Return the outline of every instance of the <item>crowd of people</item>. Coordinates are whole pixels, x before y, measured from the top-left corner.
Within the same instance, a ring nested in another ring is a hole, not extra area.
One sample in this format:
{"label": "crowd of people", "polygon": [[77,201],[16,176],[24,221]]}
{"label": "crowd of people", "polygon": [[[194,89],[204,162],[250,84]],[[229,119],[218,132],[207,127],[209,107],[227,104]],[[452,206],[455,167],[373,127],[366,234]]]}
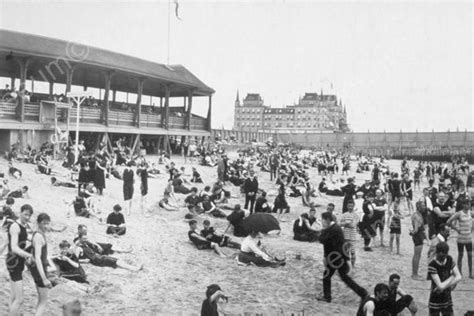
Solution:
{"label": "crowd of people", "polygon": [[[127,234],[126,218],[132,216],[135,178],[140,182],[140,214],[133,214],[144,218],[155,215],[156,209],[148,207],[149,178],[166,177],[168,182],[156,204],[159,211],[182,212],[189,226],[188,239],[197,250],[211,250],[221,257],[234,257],[237,265],[279,268],[287,264],[286,258],[280,258],[264,245],[263,239],[268,232],[246,225],[250,217],[266,214],[281,223],[292,221],[294,242],[320,242],[324,247],[325,271],[323,277],[323,291],[315,298],[326,303],[332,302],[331,279],[336,270],[344,282],[362,299],[357,315],[395,315],[406,308],[414,315],[418,312],[415,299],[399,288],[401,276],[393,273],[386,284],[376,284],[373,296],[352,278],[355,272],[359,237],[363,239],[363,251],[374,252],[374,248],[389,246],[389,251],[401,255],[400,238],[403,218],[411,217],[410,233],[414,244],[411,279],[427,280],[418,273],[424,245],[429,246],[428,278],[432,283],[429,302],[430,315],[453,315],[452,291],[464,275],[472,279],[472,214],[473,174],[465,159],[448,163],[419,162],[415,165],[403,159],[399,171],[391,171],[385,157],[373,157],[333,151],[315,151],[273,146],[242,151],[231,161],[222,146],[217,145],[199,150],[197,144],[188,144],[182,154],[189,159],[199,157],[188,174],[185,166],[179,168],[168,154],[163,154],[153,163],[143,155],[134,155],[119,138],[111,154],[103,143],[92,152],[86,150],[83,142],[79,143],[79,157],[66,156],[63,166],[67,172],[55,169],[45,148],[25,159],[18,154],[7,156],[10,160],[8,173],[3,175],[0,199],[5,201],[2,212],[2,224],[9,238],[0,250],[7,249],[7,264],[12,286],[10,314],[19,314],[23,300],[22,270],[27,266],[37,286],[38,296],[37,315],[44,314],[49,289],[63,279],[78,283],[80,288],[89,282],[82,265],[86,263],[102,267],[122,268],[140,272],[142,264],[131,265],[111,254],[131,251],[88,240],[87,226],[80,225],[74,238],[64,240],[57,246],[58,256],[48,256],[46,233],[60,231],[50,227],[51,218],[45,212],[37,216],[37,230],[33,232],[28,225],[34,210],[29,204],[23,204],[17,216],[11,207],[28,193],[27,185],[11,192],[8,186],[8,176],[19,180],[24,174],[19,167],[22,162],[37,164],[36,171],[50,177],[51,185],[77,190],[76,198],[70,204],[75,214],[105,224],[105,233],[118,238]],[[122,182],[123,202],[115,204],[107,218],[97,208],[95,201],[106,190],[107,178]],[[211,285],[202,306],[203,315],[215,315],[215,302],[228,298],[217,285]],[[447,241],[451,229],[457,233],[458,258],[456,262],[450,255]],[[198,168],[216,168],[216,180],[206,184]],[[370,179],[357,186],[355,177],[349,176],[352,167],[356,173],[366,173]],[[326,195],[340,200],[342,207],[338,210],[333,202],[320,204]],[[227,224],[227,229],[219,233],[212,225],[212,221]],[[293,199],[301,200],[302,208],[289,207]],[[264,187],[259,179],[267,176],[273,184]],[[464,254],[467,258],[467,274],[462,270]],[[238,187],[241,196],[232,196],[232,187]],[[317,170],[319,184],[309,173]],[[274,197],[273,203],[267,199],[270,191]],[[52,270],[56,271],[56,278],[49,277]],[[197,228],[202,221],[202,229]]]}

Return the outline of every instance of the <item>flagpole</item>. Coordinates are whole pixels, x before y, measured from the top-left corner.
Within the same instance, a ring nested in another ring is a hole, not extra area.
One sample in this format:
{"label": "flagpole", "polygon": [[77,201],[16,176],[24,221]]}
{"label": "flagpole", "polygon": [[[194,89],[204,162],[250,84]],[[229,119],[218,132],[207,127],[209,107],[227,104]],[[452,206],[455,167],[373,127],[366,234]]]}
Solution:
{"label": "flagpole", "polygon": [[168,0],[168,45],[167,50],[168,48],[167,55],[167,64],[170,65],[170,18],[171,0]]}

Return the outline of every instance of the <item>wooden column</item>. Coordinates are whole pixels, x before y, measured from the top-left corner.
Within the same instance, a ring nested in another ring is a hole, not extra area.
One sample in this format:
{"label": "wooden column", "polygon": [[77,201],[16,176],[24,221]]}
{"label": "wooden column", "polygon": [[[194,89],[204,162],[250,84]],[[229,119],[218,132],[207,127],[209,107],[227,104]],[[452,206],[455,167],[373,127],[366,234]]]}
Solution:
{"label": "wooden column", "polygon": [[15,91],[15,78],[16,80],[15,76],[12,76],[11,78],[11,82],[10,87],[12,91]]}
{"label": "wooden column", "polygon": [[71,92],[72,81],[74,70],[74,66],[72,67],[66,67],[66,88],[65,92],[66,96],[69,92]]}
{"label": "wooden column", "polygon": [[102,122],[103,122],[105,126],[109,126],[109,98],[111,83],[113,75],[113,72],[106,72],[105,74],[104,89],[105,89],[104,96],[104,101],[101,106],[101,112]]}
{"label": "wooden column", "polygon": [[191,130],[191,119],[192,113],[191,115],[192,108],[193,94],[193,90],[189,90],[188,95],[188,105],[187,110],[186,121],[185,125],[188,130]]}
{"label": "wooden column", "polygon": [[54,83],[53,81],[49,81],[49,96],[52,100],[53,96],[54,88]]}
{"label": "wooden column", "polygon": [[30,59],[26,58],[21,58],[17,60],[20,68],[20,85],[19,89],[17,105],[16,112],[18,119],[22,122],[24,122],[24,94],[26,87],[25,88],[26,80],[27,76],[28,66],[30,62]]}
{"label": "wooden column", "polygon": [[34,80],[34,76],[30,76],[31,86],[31,92],[33,95],[34,91],[34,85],[35,81]]}
{"label": "wooden column", "polygon": [[212,113],[212,95],[209,95],[209,101],[208,110],[207,119],[208,127],[208,131],[211,131],[212,129],[212,123],[211,119]]}
{"label": "wooden column", "polygon": [[[169,129],[169,106],[170,90],[169,85],[165,85],[165,96],[164,121],[164,125],[165,129]],[[169,138],[168,137],[164,139],[167,139],[169,142]]]}
{"label": "wooden column", "polygon": [[139,129],[141,125],[142,109],[142,99],[143,87],[145,82],[145,78],[141,78],[139,79],[138,80],[137,99],[136,113],[135,114],[135,124]]}
{"label": "wooden column", "polygon": [[113,101],[115,104],[116,98],[116,90],[113,90]]}

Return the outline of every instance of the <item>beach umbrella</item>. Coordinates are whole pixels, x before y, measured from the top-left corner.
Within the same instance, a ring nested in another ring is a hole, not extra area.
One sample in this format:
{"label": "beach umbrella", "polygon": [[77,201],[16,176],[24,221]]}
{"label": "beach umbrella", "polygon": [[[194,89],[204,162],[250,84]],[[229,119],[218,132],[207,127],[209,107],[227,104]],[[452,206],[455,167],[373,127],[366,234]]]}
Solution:
{"label": "beach umbrella", "polygon": [[267,233],[271,231],[277,230],[281,230],[278,220],[272,215],[267,213],[256,213],[249,216],[244,219],[243,224],[247,232],[256,231],[256,232]]}

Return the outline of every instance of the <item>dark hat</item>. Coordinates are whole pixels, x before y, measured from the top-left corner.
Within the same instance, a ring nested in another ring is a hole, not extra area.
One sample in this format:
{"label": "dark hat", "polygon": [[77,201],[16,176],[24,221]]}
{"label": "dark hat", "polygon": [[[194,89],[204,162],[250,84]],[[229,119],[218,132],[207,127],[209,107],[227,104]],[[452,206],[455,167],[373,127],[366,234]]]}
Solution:
{"label": "dark hat", "polygon": [[121,211],[122,209],[122,208],[119,204],[115,204],[117,205],[114,205],[113,210],[116,211]]}

